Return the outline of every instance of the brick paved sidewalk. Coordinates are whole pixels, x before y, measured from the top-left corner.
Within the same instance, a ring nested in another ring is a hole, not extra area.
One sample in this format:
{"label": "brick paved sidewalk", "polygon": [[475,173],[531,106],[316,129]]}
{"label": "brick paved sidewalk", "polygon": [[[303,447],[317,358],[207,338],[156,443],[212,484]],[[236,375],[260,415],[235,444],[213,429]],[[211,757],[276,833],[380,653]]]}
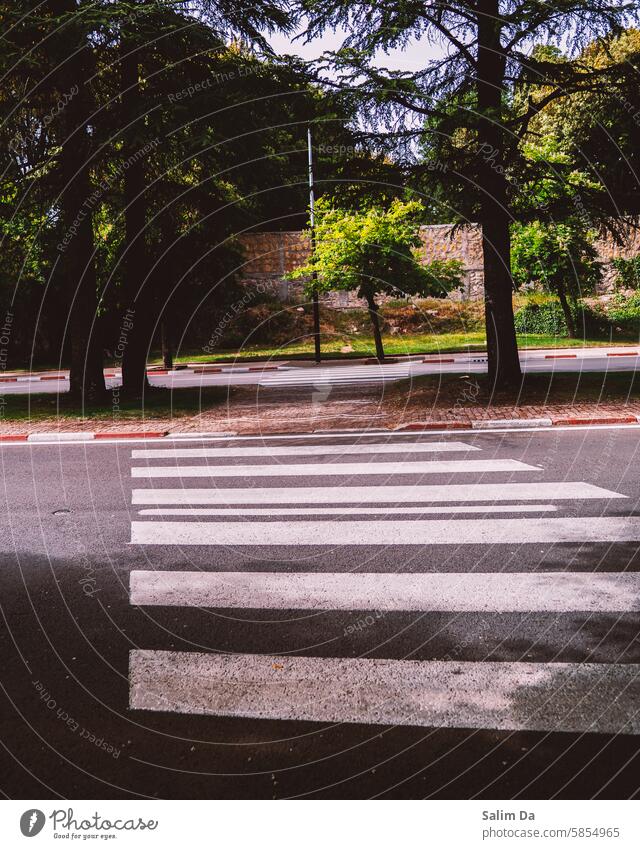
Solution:
{"label": "brick paved sidewalk", "polygon": [[240,389],[220,405],[200,412],[164,416],[154,415],[133,418],[129,416],[92,418],[69,417],[10,420],[0,418],[0,434],[89,431],[114,432],[168,431],[175,433],[187,433],[233,431],[239,433],[305,432],[321,429],[378,427],[392,428],[413,423],[464,422],[504,419],[595,419],[610,417],[640,415],[640,399],[600,402],[524,403],[481,404],[463,392],[459,398],[438,396],[431,399],[408,393],[405,397],[400,390],[382,386],[369,386],[365,388],[335,387],[328,393],[302,389],[288,390]]}

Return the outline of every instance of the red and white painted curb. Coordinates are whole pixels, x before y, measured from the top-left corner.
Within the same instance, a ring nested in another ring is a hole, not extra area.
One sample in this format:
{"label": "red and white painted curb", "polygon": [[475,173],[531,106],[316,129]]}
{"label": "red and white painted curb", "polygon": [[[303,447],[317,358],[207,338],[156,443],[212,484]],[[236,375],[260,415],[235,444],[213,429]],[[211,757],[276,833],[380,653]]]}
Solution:
{"label": "red and white painted curb", "polygon": [[91,441],[105,439],[148,439],[163,438],[169,436],[169,431],[163,431],[95,432],[84,431],[73,432],[53,431],[55,432],[36,432],[25,434],[0,434],[0,442],[64,442]]}
{"label": "red and white painted curb", "polygon": [[27,442],[33,443],[70,442],[89,442],[102,440],[165,439],[171,440],[180,439],[214,438],[260,436],[267,438],[274,436],[285,437],[300,434],[308,434],[395,433],[422,432],[448,430],[479,430],[540,429],[556,427],[581,426],[635,425],[640,424],[640,415],[629,414],[616,416],[562,417],[527,419],[502,419],[492,420],[411,422],[392,428],[383,427],[319,429],[291,432],[273,432],[257,431],[253,433],[240,433],[236,431],[202,432],[139,431],[69,432],[58,431],[17,434],[0,434],[0,443]]}
{"label": "red and white painted curb", "polygon": [[[147,371],[147,377],[170,375],[208,374],[213,373],[232,374],[281,370],[286,370],[291,367],[284,365],[273,365],[269,364],[261,365],[233,366],[224,367],[220,366],[189,364],[191,365],[177,366],[172,369],[165,369],[161,367],[150,367]],[[20,375],[16,374],[4,376],[0,376],[0,383],[9,382],[33,382],[54,380],[59,381],[68,381],[70,372],[56,372],[31,375]],[[121,378],[121,371],[117,369],[106,369],[103,376],[107,379],[116,379]]]}
{"label": "red and white painted curb", "polygon": [[487,430],[518,429],[527,428],[534,429],[558,426],[580,426],[603,425],[634,424],[640,423],[640,415],[631,414],[616,416],[564,417],[521,419],[511,419],[460,421],[426,422],[414,422],[401,425],[393,429],[394,432],[410,431],[460,429]]}

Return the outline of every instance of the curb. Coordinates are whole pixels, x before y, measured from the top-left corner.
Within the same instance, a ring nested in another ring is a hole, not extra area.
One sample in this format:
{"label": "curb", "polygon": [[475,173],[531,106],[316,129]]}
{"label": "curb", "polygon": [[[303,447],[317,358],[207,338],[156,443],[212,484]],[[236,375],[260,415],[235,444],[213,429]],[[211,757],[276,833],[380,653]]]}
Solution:
{"label": "curb", "polygon": [[76,432],[58,432],[35,432],[30,434],[15,436],[11,435],[7,437],[0,436],[0,440],[7,441],[50,442],[83,441],[91,441],[103,439],[135,439],[162,438],[169,435],[169,431],[142,431],[120,432],[90,432],[86,431]]}
{"label": "curb", "polygon": [[321,429],[269,433],[262,431],[239,433],[235,431],[203,432],[137,431],[91,432],[87,431],[75,432],[38,432],[19,434],[0,434],[0,442],[30,442],[34,443],[108,440],[115,439],[158,439],[165,438],[170,440],[196,438],[232,438],[237,436],[262,437],[288,437],[297,435],[334,434],[416,433],[440,430],[474,430],[543,429],[555,427],[580,426],[599,426],[640,423],[640,415],[630,414],[623,416],[571,418],[506,419],[492,420],[424,422],[412,422],[391,428],[378,427]]}
{"label": "curb", "polygon": [[556,426],[576,426],[630,424],[640,424],[640,415],[629,414],[625,416],[570,418],[554,418],[482,420],[468,421],[426,422],[414,422],[392,428],[392,432],[461,429],[483,430],[518,429],[528,428],[532,429],[545,428]]}
{"label": "curb", "polygon": [[392,428],[392,432],[415,431],[451,429],[469,429],[471,426],[471,422],[453,421],[455,422],[414,422]]}
{"label": "curb", "polygon": [[617,424],[634,424],[640,422],[640,416],[632,415],[627,416],[609,417],[575,418],[553,419],[553,426],[590,425]]}
{"label": "curb", "polygon": [[549,418],[540,418],[538,419],[531,419],[523,420],[517,419],[495,420],[485,420],[473,421],[471,424],[473,429],[499,429],[520,428],[524,426],[533,428],[544,427],[550,427],[555,423]]}
{"label": "curb", "polygon": [[134,439],[138,438],[142,439],[155,438],[162,438],[169,435],[169,431],[142,431],[140,432],[103,432],[95,433],[93,437],[97,440],[104,439]]}
{"label": "curb", "polygon": [[[194,366],[178,365],[171,369],[165,369],[161,367],[152,367],[146,371],[147,377],[171,375],[189,373],[197,374],[218,373],[243,373],[257,371],[287,370],[287,366],[282,365],[248,366],[230,366],[226,367],[204,366]],[[63,381],[69,381],[69,374],[56,373],[55,374],[25,375],[0,377],[0,382],[36,382],[48,380]],[[104,376],[107,380],[121,378],[121,373],[117,373],[112,370],[105,370]]]}

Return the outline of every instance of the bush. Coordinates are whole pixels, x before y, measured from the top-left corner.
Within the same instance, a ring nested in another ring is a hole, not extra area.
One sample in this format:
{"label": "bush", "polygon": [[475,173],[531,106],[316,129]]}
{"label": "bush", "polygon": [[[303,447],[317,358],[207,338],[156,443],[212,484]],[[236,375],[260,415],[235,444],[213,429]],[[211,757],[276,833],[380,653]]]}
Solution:
{"label": "bush", "polygon": [[527,223],[513,223],[511,230],[511,269],[515,287],[538,287],[553,295],[563,291],[568,298],[573,299],[595,290],[602,277],[602,267],[593,244],[595,233],[585,230],[581,220],[569,219],[563,222],[550,222],[534,221]]}
{"label": "bush", "polygon": [[[533,299],[528,302],[515,313],[515,328],[518,333],[529,334],[538,334],[550,336],[567,337],[568,331],[560,303],[554,299]],[[609,334],[610,326],[606,316],[597,312],[586,304],[580,302],[576,308],[572,308],[578,336],[596,336]]]}
{"label": "bush", "polygon": [[621,295],[616,296],[609,305],[607,312],[608,318],[615,324],[623,328],[636,334],[640,331],[640,292],[636,292],[628,298]]}
{"label": "bush", "polygon": [[615,280],[615,284],[618,289],[632,289],[637,290],[640,286],[640,254],[630,259],[617,258],[613,260],[613,265],[617,272]]}

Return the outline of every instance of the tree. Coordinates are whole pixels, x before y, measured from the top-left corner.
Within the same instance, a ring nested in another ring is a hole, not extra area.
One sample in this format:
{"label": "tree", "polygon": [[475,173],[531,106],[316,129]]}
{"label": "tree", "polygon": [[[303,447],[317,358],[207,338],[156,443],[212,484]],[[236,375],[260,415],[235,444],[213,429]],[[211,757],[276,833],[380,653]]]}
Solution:
{"label": "tree", "polygon": [[[545,105],[572,92],[605,83],[608,73],[603,69],[586,69],[570,63],[551,62],[530,56],[530,44],[537,39],[547,41],[567,39],[577,48],[593,37],[617,32],[638,8],[636,1],[622,4],[605,0],[570,0],[558,3],[532,3],[527,0],[439,0],[352,3],[348,0],[301,0],[301,8],[309,20],[308,36],[314,36],[329,28],[344,28],[348,34],[342,49],[330,57],[343,82],[357,89],[366,104],[376,103],[383,115],[405,109],[413,119],[430,120],[429,130],[445,140],[457,134],[465,139],[455,152],[459,167],[449,169],[449,174],[464,182],[483,232],[486,328],[490,379],[499,387],[519,381],[521,375],[513,319],[509,232],[512,189],[508,180],[508,167],[535,114]],[[415,74],[385,71],[373,62],[377,53],[420,39],[444,42],[444,52]],[[545,97],[535,103],[532,99],[516,112],[512,108],[514,86],[525,81],[531,86],[552,86]],[[424,137],[424,126],[415,129],[410,126],[400,134],[404,140]]]}
{"label": "tree", "polygon": [[[0,4],[0,11],[10,23],[0,61],[6,82],[0,94],[0,142],[9,155],[0,179],[0,227],[3,249],[0,304],[16,313],[11,335],[11,355],[29,353],[65,364],[73,357],[72,375],[88,380],[85,360],[95,363],[96,385],[101,376],[102,345],[125,361],[126,392],[139,396],[145,387],[146,357],[168,316],[175,342],[204,323],[234,293],[234,274],[243,261],[232,235],[252,228],[293,229],[304,226],[308,196],[306,134],[308,122],[315,121],[319,187],[331,187],[358,174],[364,185],[388,169],[358,147],[357,135],[346,127],[349,100],[340,94],[326,97],[298,60],[266,56],[214,28],[214,20],[193,14],[194,4],[165,3],[97,2],[60,0],[53,14],[53,0],[28,14],[34,3]],[[64,76],[80,55],[84,61],[83,88]],[[131,50],[123,49],[124,37],[131,39]],[[229,15],[244,13],[229,6]]]}
{"label": "tree", "polygon": [[[97,303],[92,210],[87,204],[92,193],[91,160],[94,151],[90,122],[94,111],[93,94],[94,59],[89,37],[93,24],[84,13],[88,4],[71,0],[49,0],[41,4],[22,3],[2,4],[2,13],[7,25],[3,40],[3,63],[6,69],[4,85],[11,95],[6,102],[3,130],[11,135],[10,151],[18,168],[14,173],[21,197],[15,199],[14,212],[20,217],[36,196],[42,206],[49,199],[48,226],[52,218],[59,231],[57,259],[53,266],[58,280],[64,279],[65,303],[61,313],[66,316],[66,332],[71,353],[71,393],[77,397],[95,399],[106,393],[102,365],[102,342],[96,326]],[[39,233],[31,233],[33,246],[39,242]]]}
{"label": "tree", "polygon": [[538,286],[558,297],[563,311],[569,337],[576,338],[574,314],[578,298],[593,291],[601,278],[602,272],[593,243],[594,233],[585,233],[582,223],[574,218],[561,223],[545,223],[538,221],[525,224],[514,224],[512,230],[511,261],[514,283],[518,286]]}
{"label": "tree", "polygon": [[[183,51],[183,59],[189,59],[191,46],[199,39],[199,49],[216,50],[224,39],[237,39],[269,50],[263,33],[291,27],[285,4],[277,0],[259,0],[248,6],[222,0],[218,3],[205,0],[190,4],[180,0],[141,0],[118,4],[125,13],[119,22],[121,129],[123,163],[136,159],[136,166],[127,168],[124,175],[125,209],[125,242],[123,250],[123,281],[125,308],[123,322],[129,320],[133,326],[123,357],[123,393],[137,397],[147,388],[146,365],[151,340],[148,304],[151,300],[147,225],[149,220],[146,171],[148,162],[139,153],[153,143],[153,117],[148,117],[149,107],[142,90],[147,81],[143,69],[152,65],[163,51],[172,49],[172,45],[158,38],[158,33],[179,38]],[[186,38],[182,32],[183,26],[188,30]]]}
{"label": "tree", "polygon": [[[607,86],[600,85],[577,92],[560,101],[551,102],[539,111],[529,127],[538,138],[552,138],[555,145],[562,150],[573,167],[587,174],[590,181],[600,188],[596,199],[581,193],[581,202],[593,218],[609,218],[602,223],[619,222],[624,215],[637,216],[640,210],[640,30],[629,29],[620,34],[588,44],[574,61],[584,68],[606,73]],[[558,56],[557,61],[569,61],[566,57]]]}
{"label": "tree", "polygon": [[[454,288],[461,286],[462,264],[457,260],[435,261],[423,266],[417,253],[421,245],[420,224],[424,214],[424,207],[417,201],[404,202],[398,199],[392,201],[388,209],[372,206],[364,212],[349,212],[334,206],[329,198],[322,198],[316,203],[315,249],[307,262],[289,275],[292,279],[307,278],[317,275],[317,288],[319,292],[338,290],[354,291],[366,301],[371,320],[377,358],[383,362],[384,358],[378,299],[380,295],[403,297],[410,295],[427,295],[443,297]],[[310,291],[316,284],[313,279],[306,283]]]}

